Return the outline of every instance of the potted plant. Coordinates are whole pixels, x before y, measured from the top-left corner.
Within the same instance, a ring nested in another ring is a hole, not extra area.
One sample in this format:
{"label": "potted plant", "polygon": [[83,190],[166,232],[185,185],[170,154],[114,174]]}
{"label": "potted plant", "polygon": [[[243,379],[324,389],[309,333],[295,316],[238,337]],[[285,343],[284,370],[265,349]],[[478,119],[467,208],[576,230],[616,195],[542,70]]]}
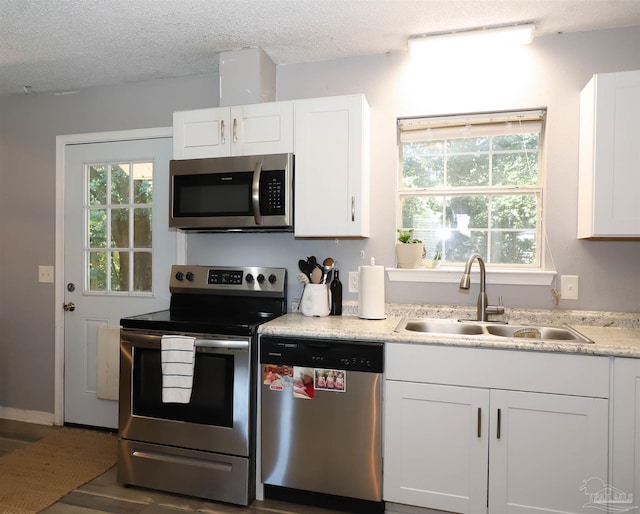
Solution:
{"label": "potted plant", "polygon": [[433,269],[437,268],[440,264],[441,260],[441,253],[438,249],[434,254],[433,258],[424,260],[424,264],[426,268]]}
{"label": "potted plant", "polygon": [[399,268],[416,268],[421,267],[423,257],[425,253],[424,245],[422,241],[413,237],[413,229],[404,230],[400,229],[397,229],[398,234],[396,248],[397,264]]}

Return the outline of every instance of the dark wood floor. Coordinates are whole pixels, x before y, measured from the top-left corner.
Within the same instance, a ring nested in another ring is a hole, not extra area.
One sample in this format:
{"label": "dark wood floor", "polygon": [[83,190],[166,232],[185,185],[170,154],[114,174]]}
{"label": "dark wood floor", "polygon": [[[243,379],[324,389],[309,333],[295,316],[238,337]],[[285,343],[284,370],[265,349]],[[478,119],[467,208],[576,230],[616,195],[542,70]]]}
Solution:
{"label": "dark wood floor", "polygon": [[[249,507],[241,507],[207,501],[195,498],[176,495],[132,487],[126,488],[118,484],[116,478],[116,466],[102,475],[65,496],[56,503],[41,512],[45,514],[102,514],[106,513],[123,514],[170,514],[195,512],[213,514],[335,514],[339,511],[334,511],[272,500],[256,501]],[[40,439],[56,428],[46,426],[0,419],[0,456]]]}

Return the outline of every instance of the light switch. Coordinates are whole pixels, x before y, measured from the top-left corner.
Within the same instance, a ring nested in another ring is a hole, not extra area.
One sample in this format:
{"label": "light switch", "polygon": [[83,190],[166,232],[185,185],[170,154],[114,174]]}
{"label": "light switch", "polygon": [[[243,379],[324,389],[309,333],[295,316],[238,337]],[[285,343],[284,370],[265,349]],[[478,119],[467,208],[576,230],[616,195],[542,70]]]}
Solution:
{"label": "light switch", "polygon": [[39,282],[42,283],[54,283],[54,266],[48,266],[40,265],[38,270]]}
{"label": "light switch", "polygon": [[561,275],[561,299],[569,299],[576,300],[578,299],[579,285],[579,277],[574,275]]}

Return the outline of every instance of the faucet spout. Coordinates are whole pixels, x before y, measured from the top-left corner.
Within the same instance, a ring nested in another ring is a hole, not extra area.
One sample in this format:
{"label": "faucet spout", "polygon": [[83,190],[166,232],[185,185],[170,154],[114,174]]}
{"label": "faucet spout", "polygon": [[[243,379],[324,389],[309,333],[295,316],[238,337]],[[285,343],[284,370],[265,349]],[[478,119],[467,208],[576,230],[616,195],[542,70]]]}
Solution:
{"label": "faucet spout", "polygon": [[[484,261],[480,254],[474,253],[469,258],[465,266],[464,272],[459,285],[460,289],[468,290],[470,287],[471,278],[470,277],[471,268],[474,261],[477,260],[480,268],[480,290],[477,302],[477,321],[488,321],[488,314],[487,309],[489,308],[486,290],[486,270]],[[500,301],[500,305],[490,309],[492,314],[500,314],[505,313]]]}

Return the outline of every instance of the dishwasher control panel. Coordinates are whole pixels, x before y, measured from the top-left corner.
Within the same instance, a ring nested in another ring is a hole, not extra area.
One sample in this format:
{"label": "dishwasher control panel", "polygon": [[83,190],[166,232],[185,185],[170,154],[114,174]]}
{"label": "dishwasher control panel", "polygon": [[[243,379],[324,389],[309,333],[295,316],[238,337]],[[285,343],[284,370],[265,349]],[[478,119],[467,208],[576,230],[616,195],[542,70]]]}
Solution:
{"label": "dishwasher control panel", "polygon": [[357,371],[373,373],[382,373],[384,368],[384,347],[382,343],[349,341],[308,338],[283,338],[271,336],[262,336],[260,342],[260,363],[267,364],[314,367],[319,368],[338,368],[351,371]]}

